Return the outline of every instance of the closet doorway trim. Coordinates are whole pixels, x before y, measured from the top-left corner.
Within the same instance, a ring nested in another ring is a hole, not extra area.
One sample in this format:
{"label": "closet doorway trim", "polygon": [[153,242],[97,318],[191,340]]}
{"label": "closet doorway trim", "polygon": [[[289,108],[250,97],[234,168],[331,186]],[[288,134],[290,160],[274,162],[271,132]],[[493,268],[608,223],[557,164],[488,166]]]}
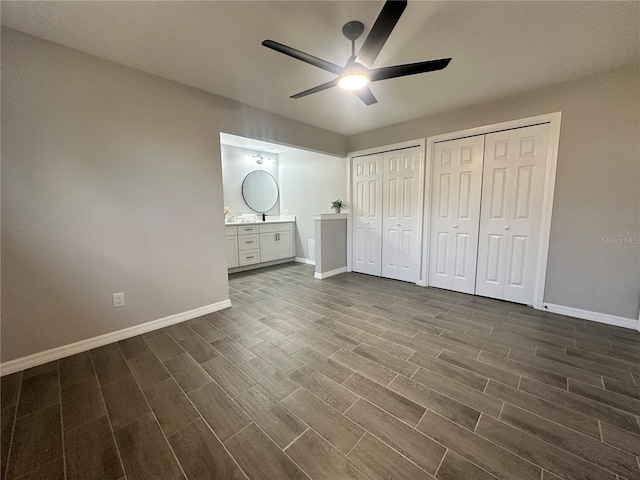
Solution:
{"label": "closet doorway trim", "polygon": [[[348,161],[347,186],[347,202],[350,214],[347,219],[347,271],[352,272],[352,223],[353,211],[351,210],[352,202],[352,180],[351,176],[353,165],[353,158],[377,154],[414,147],[419,148],[419,159],[423,167],[418,181],[419,189],[419,211],[418,215],[421,220],[418,230],[418,236],[417,243],[421,248],[424,243],[424,239],[425,197],[424,188],[426,173],[428,167],[425,163],[425,146],[426,142],[425,138],[422,138],[413,140],[397,143],[351,152],[347,154]],[[422,247],[416,254],[416,260],[420,266],[418,270],[418,278],[416,283],[420,285],[425,258],[425,254]]]}
{"label": "closet doorway trim", "polygon": [[[432,164],[434,157],[434,143],[480,135],[549,123],[548,166],[545,176],[544,187],[544,196],[542,206],[542,217],[540,229],[540,244],[536,266],[536,278],[532,306],[536,309],[543,310],[544,292],[546,279],[551,222],[557,165],[560,131],[562,111],[510,121],[428,137],[426,143],[426,160],[424,197],[430,205],[432,181]],[[423,229],[422,266],[418,285],[428,286],[429,256],[429,245],[431,221],[431,208],[423,208]]]}

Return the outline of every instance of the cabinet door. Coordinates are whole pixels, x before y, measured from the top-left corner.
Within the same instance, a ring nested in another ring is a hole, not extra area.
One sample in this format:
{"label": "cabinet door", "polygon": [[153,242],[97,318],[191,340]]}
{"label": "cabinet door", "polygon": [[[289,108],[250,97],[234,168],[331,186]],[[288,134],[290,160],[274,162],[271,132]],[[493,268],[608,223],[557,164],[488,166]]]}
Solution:
{"label": "cabinet door", "polygon": [[429,285],[470,294],[475,292],[478,235],[485,135],[471,137],[436,143],[434,147],[432,192],[429,276]]}
{"label": "cabinet door", "polygon": [[419,201],[420,181],[422,170],[422,165],[419,148],[411,148],[385,153],[383,161],[383,189],[382,252],[381,276],[411,282],[416,282],[420,262],[419,257],[418,240],[420,229]]}
{"label": "cabinet door", "polygon": [[276,241],[277,251],[277,257],[278,259],[294,257],[295,255],[294,249],[293,232],[291,231],[283,231],[278,233],[278,240]]}
{"label": "cabinet door", "polygon": [[353,181],[353,197],[352,212],[353,226],[352,267],[355,272],[381,276],[382,238],[382,168],[383,154],[378,154],[354,158],[352,175]]}
{"label": "cabinet door", "polygon": [[484,159],[481,218],[480,224],[476,294],[526,304],[532,304],[537,273],[544,186],[548,158],[549,124],[535,126],[494,133],[487,135]]}
{"label": "cabinet door", "polygon": [[278,259],[277,250],[276,233],[264,233],[260,235],[260,261],[265,262],[270,261]]}
{"label": "cabinet door", "polygon": [[239,265],[238,256],[238,249],[237,236],[226,236],[226,246],[227,264],[228,268],[236,267]]}

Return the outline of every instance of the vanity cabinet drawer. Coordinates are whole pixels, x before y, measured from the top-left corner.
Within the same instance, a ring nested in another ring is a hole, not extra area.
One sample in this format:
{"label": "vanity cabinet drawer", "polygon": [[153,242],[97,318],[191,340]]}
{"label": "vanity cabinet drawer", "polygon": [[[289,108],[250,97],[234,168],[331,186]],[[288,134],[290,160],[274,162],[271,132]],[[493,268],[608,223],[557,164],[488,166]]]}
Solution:
{"label": "vanity cabinet drawer", "polygon": [[260,262],[260,255],[259,250],[248,250],[246,251],[241,251],[239,254],[239,262],[240,266],[255,264]]}
{"label": "vanity cabinet drawer", "polygon": [[276,224],[271,224],[267,225],[260,225],[260,233],[272,233],[276,232]]}
{"label": "vanity cabinet drawer", "polygon": [[277,232],[290,231],[294,228],[292,228],[292,223],[283,223],[279,224],[276,224],[276,230]]}
{"label": "vanity cabinet drawer", "polygon": [[234,227],[225,227],[225,235],[228,236],[233,236],[237,235],[237,227],[233,226]]}
{"label": "vanity cabinet drawer", "polygon": [[259,232],[257,224],[252,226],[238,226],[238,235],[253,234],[257,233]]}
{"label": "vanity cabinet drawer", "polygon": [[259,235],[243,235],[238,237],[239,250],[241,251],[250,250],[254,250],[259,248]]}

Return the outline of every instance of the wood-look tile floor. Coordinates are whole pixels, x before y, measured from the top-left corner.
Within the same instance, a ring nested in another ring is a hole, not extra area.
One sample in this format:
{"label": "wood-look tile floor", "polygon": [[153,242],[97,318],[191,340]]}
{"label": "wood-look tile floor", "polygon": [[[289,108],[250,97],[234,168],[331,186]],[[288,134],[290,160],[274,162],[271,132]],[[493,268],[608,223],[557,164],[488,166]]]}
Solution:
{"label": "wood-look tile floor", "polygon": [[1,446],[2,477],[8,479],[247,479],[325,479],[556,480],[640,480],[640,333],[537,311],[523,306],[356,274],[345,274],[324,280],[314,280],[309,266],[290,264],[230,276],[232,308],[1,378]]}

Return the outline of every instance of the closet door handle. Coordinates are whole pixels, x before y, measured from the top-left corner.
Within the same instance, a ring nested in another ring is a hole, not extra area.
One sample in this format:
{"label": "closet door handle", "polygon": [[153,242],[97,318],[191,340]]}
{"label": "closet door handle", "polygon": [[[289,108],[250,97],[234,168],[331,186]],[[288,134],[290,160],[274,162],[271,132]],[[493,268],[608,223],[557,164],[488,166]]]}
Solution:
{"label": "closet door handle", "polygon": [[396,226],[400,226],[400,223],[396,223]]}
{"label": "closet door handle", "polygon": [[458,225],[453,225],[453,228],[456,229],[458,228]]}
{"label": "closet door handle", "polygon": [[509,230],[510,227],[507,225],[505,227],[504,225],[504,230]]}
{"label": "closet door handle", "polygon": [[366,222],[367,227],[369,225],[371,224],[368,222]]}

